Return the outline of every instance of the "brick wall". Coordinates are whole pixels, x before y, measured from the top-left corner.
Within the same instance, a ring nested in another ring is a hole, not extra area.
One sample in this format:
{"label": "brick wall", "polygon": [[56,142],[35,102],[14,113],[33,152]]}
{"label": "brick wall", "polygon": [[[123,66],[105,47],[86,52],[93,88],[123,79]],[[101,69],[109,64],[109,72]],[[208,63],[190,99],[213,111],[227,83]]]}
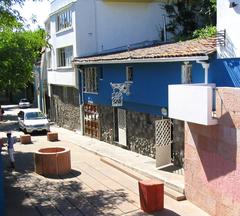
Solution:
{"label": "brick wall", "polygon": [[187,199],[188,199],[206,211],[211,215],[222,216],[240,216],[240,88],[218,88],[216,95],[216,112],[219,120],[217,125],[213,126],[204,126],[196,124],[188,123],[185,124],[185,190]]}

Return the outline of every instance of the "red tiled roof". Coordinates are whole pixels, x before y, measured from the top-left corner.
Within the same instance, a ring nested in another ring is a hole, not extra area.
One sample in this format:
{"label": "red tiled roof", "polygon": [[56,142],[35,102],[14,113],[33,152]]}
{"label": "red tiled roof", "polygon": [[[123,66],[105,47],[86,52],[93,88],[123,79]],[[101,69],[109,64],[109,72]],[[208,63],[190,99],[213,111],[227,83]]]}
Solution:
{"label": "red tiled roof", "polygon": [[207,39],[195,39],[182,42],[178,42],[169,44],[150,46],[152,47],[141,48],[133,50],[120,52],[112,54],[97,55],[95,56],[75,58],[74,63],[92,63],[96,62],[97,63],[111,61],[121,61],[135,59],[139,60],[154,59],[163,59],[179,57],[188,57],[205,56],[214,53],[216,50],[216,38],[209,38]]}

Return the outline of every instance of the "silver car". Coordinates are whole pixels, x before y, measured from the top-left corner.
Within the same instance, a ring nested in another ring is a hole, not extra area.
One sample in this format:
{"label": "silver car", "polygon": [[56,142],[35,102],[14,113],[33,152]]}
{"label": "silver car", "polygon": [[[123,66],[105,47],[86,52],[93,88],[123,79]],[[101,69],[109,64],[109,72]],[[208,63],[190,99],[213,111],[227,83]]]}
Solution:
{"label": "silver car", "polygon": [[25,110],[21,110],[18,114],[19,129],[25,132],[26,133],[31,133],[35,131],[46,131],[46,132],[50,131],[50,125],[49,121],[45,115],[38,109],[27,109]]}
{"label": "silver car", "polygon": [[24,98],[25,99],[21,99],[19,103],[19,108],[30,108],[31,106],[30,102],[26,99]]}

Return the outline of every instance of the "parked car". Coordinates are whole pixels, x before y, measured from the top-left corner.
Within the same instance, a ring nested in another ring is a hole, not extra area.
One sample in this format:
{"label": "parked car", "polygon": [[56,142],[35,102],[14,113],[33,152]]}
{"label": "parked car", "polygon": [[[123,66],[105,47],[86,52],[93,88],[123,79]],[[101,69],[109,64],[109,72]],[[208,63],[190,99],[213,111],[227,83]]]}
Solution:
{"label": "parked car", "polygon": [[24,98],[25,99],[20,99],[19,106],[19,108],[30,108],[31,106],[30,102],[26,99]]}
{"label": "parked car", "polygon": [[26,133],[31,133],[35,131],[46,131],[46,132],[50,131],[50,125],[49,121],[46,116],[40,110],[35,108],[34,108],[22,110],[18,113],[18,115],[19,129],[25,132]]}

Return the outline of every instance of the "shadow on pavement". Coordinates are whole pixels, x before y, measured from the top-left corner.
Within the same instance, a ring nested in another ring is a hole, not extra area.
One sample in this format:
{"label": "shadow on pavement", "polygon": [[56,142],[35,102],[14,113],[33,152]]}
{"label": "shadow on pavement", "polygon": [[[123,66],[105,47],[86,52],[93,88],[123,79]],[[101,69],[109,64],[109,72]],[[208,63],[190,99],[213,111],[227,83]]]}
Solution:
{"label": "shadow on pavement", "polygon": [[128,194],[123,190],[113,190],[109,189],[105,190],[97,190],[88,186],[87,182],[81,179],[81,173],[77,170],[73,170],[69,175],[53,179],[46,178],[35,173],[34,174],[33,157],[33,153],[29,152],[15,152],[16,170],[12,171],[8,171],[7,168],[9,161],[7,153],[3,152],[3,158],[5,170],[4,172],[5,180],[6,215],[12,216],[19,215],[30,216],[41,215],[105,215],[112,216],[117,214],[113,211],[119,211],[119,206],[122,203],[127,202],[131,203],[132,201]]}

